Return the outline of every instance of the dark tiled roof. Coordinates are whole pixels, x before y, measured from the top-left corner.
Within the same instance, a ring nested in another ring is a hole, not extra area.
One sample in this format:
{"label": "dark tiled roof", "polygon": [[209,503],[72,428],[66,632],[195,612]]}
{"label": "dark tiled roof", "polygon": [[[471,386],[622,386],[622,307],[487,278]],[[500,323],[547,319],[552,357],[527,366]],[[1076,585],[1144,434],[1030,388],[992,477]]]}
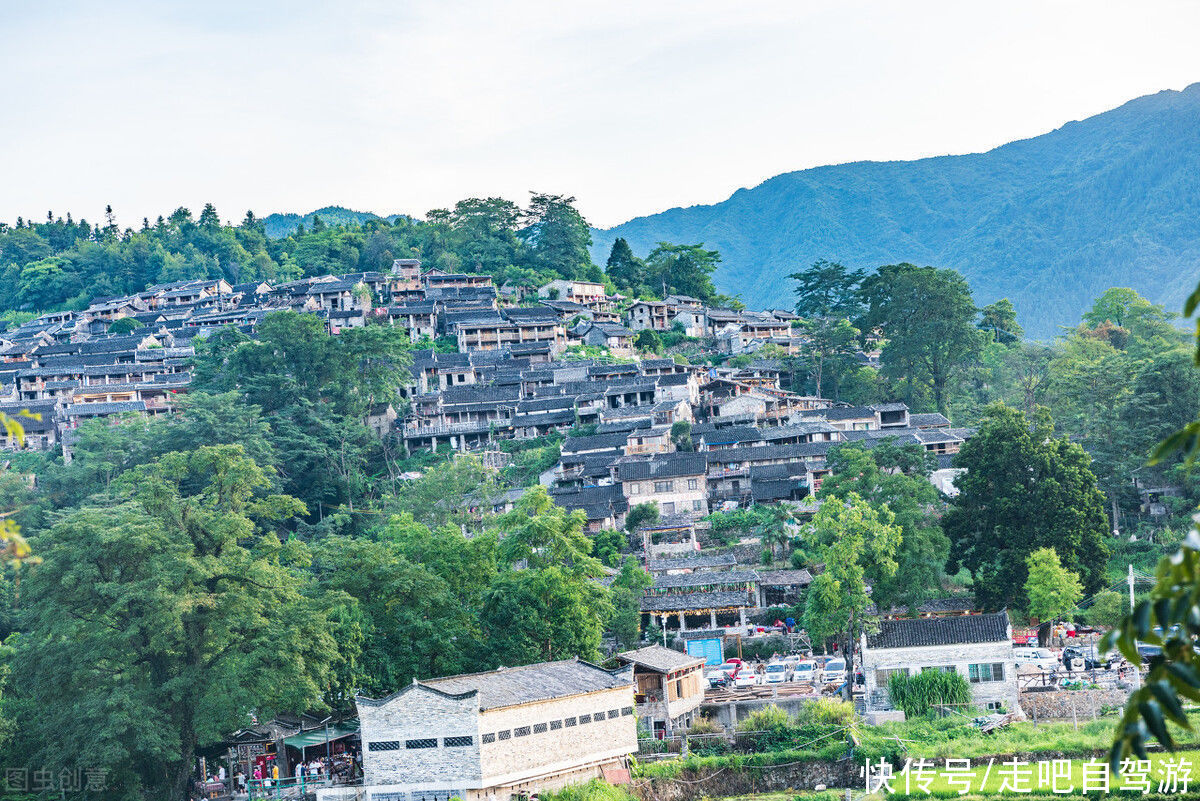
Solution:
{"label": "dark tiled roof", "polygon": [[878,633],[868,637],[868,646],[872,648],[906,648],[1007,641],[1009,637],[1009,623],[1007,613],[1003,611],[989,614],[934,618],[880,620]]}
{"label": "dark tiled roof", "polygon": [[673,649],[666,648],[660,645],[651,645],[642,648],[617,654],[618,660],[655,671],[664,673],[704,664],[705,659],[692,656]]}
{"label": "dark tiled roof", "polygon": [[798,460],[824,456],[837,443],[829,442],[814,442],[789,445],[771,445],[718,449],[705,452],[708,461],[713,464],[728,463],[739,463],[746,464],[758,461],[768,461],[793,459]]}
{"label": "dark tiled roof", "polygon": [[145,411],[145,403],[141,401],[128,401],[124,402],[98,403],[86,403],[72,404],[66,408],[66,415],[71,416],[104,415],[135,411]]}
{"label": "dark tiled roof", "polygon": [[817,417],[829,420],[839,420],[873,418],[875,417],[875,411],[868,407],[835,407],[806,413],[804,417]]}
{"label": "dark tiled roof", "polygon": [[419,681],[421,685],[452,695],[475,693],[481,710],[492,709],[589,693],[615,688],[632,686],[630,671],[626,668],[610,671],[577,659],[504,668],[484,673],[462,675]]}
{"label": "dark tiled roof", "polygon": [[729,553],[721,554],[707,554],[690,557],[685,557],[670,559],[657,559],[649,561],[648,568],[651,572],[665,572],[671,570],[680,570],[727,567],[733,567],[736,563],[735,557]]}
{"label": "dark tiled roof", "polygon": [[759,579],[759,574],[751,569],[741,571],[704,571],[680,574],[655,576],[653,585],[655,589],[708,586],[723,586],[756,583]]}
{"label": "dark tiled roof", "polygon": [[614,448],[623,448],[627,443],[627,434],[624,430],[617,432],[576,437],[567,437],[562,446],[563,453]]}
{"label": "dark tiled roof", "polygon": [[659,454],[651,458],[639,457],[628,457],[617,464],[617,478],[622,481],[692,476],[706,474],[707,464],[704,454],[680,453]]}
{"label": "dark tiled roof", "polygon": [[644,596],[641,601],[642,611],[664,612],[741,607],[749,607],[753,605],[748,592],[744,591],[720,591],[667,595]]}
{"label": "dark tiled roof", "polygon": [[796,570],[758,571],[760,585],[767,586],[806,586],[812,583],[813,577],[807,569],[800,569]]}
{"label": "dark tiled roof", "polygon": [[950,423],[949,419],[939,413],[916,413],[909,415],[909,423],[911,427],[923,428],[932,427],[948,427]]}

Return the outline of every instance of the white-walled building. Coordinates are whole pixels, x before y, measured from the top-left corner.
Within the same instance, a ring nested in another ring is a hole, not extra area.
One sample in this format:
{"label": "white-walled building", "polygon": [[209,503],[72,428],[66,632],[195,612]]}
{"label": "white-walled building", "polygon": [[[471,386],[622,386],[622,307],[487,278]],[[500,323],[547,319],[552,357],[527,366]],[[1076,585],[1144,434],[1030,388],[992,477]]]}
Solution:
{"label": "white-walled building", "polygon": [[[632,668],[627,666],[611,671],[580,660],[566,660],[414,682],[403,690],[381,699],[356,698],[361,727],[365,801],[481,801],[502,801],[601,776],[601,769],[624,767],[628,756],[637,750]],[[336,790],[322,791],[321,800],[341,798]]]}
{"label": "white-walled building", "polygon": [[866,686],[866,702],[869,711],[891,709],[887,686],[891,675],[897,673],[912,675],[928,670],[956,671],[970,683],[974,701],[979,707],[995,709],[1003,706],[1012,712],[1020,712],[1011,627],[1006,611],[987,614],[909,619],[882,619],[877,634],[861,637],[860,650]]}

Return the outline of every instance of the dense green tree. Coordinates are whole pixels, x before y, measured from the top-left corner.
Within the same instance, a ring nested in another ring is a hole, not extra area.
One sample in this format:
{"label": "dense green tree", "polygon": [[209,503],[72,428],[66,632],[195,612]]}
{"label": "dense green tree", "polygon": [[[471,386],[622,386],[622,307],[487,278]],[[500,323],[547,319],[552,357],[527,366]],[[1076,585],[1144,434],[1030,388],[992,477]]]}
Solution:
{"label": "dense green tree", "polygon": [[847,500],[853,494],[879,509],[888,509],[901,531],[901,538],[895,556],[898,567],[893,575],[878,575],[873,586],[873,598],[882,609],[898,604],[915,605],[940,590],[950,545],[938,522],[945,506],[937,490],[929,481],[932,457],[919,445],[898,446],[886,440],[869,450],[858,444],[843,444],[831,449],[827,461],[832,473],[823,480],[818,498]]}
{"label": "dense green tree", "polygon": [[634,291],[644,280],[645,263],[635,257],[627,241],[623,238],[618,237],[613,243],[606,265],[606,273],[615,286],[621,291],[626,292]]}
{"label": "dense green tree", "polygon": [[783,505],[774,505],[765,507],[762,511],[762,521],[756,529],[761,542],[768,549],[773,562],[777,557],[786,559],[788,555],[788,549],[795,534],[794,527],[795,520],[790,508]]}
{"label": "dense green tree", "polygon": [[589,224],[574,206],[575,198],[559,195],[534,193],[522,217],[525,227],[518,233],[528,248],[528,266],[538,270],[548,271],[567,278],[590,280],[599,280],[602,272],[591,261],[589,250],[592,241]]}
{"label": "dense green tree", "polygon": [[129,334],[144,326],[134,318],[130,317],[124,317],[116,320],[109,325],[108,329],[108,333],[114,335],[120,335]]}
{"label": "dense green tree", "polygon": [[350,537],[338,537],[322,540],[315,549],[313,570],[322,588],[329,593],[344,593],[350,600],[342,617],[354,623],[339,630],[343,640],[338,647],[358,654],[354,670],[341,678],[347,696],[358,690],[370,695],[385,695],[407,685],[414,678],[431,678],[475,669],[473,644],[478,646],[471,608],[464,606],[454,590],[454,583],[407,557],[401,544],[389,539],[373,541]]}
{"label": "dense green tree", "polygon": [[631,532],[636,532],[640,527],[657,523],[660,518],[660,511],[658,505],[652,502],[647,502],[632,506],[626,516],[626,529]]}
{"label": "dense green tree", "polygon": [[479,614],[485,641],[493,665],[514,665],[576,657],[594,661],[599,659],[599,651],[605,624],[612,618],[613,610],[609,592],[606,588],[563,567],[553,566],[538,569],[510,571],[502,574],[489,589]]}
{"label": "dense green tree", "polygon": [[1057,553],[1053,547],[1036,549],[1025,558],[1027,576],[1024,587],[1025,594],[1028,599],[1028,613],[1030,618],[1045,621],[1052,620],[1074,609],[1083,596],[1083,590],[1077,574],[1063,567]]}
{"label": "dense green tree", "polygon": [[711,304],[717,300],[717,293],[712,283],[711,277],[720,261],[719,251],[704,249],[703,244],[685,245],[661,242],[646,257],[645,268],[644,291],[651,293],[676,294],[691,296]]}
{"label": "dense green tree", "polygon": [[[895,574],[897,567],[894,557],[901,540],[901,532],[887,508],[877,510],[853,493],[845,499],[822,504],[805,536],[807,548],[826,566],[808,588],[802,624],[814,643],[838,639],[848,664],[852,664],[855,642],[864,624],[864,614],[872,602],[867,590],[868,582]],[[847,698],[851,686],[847,683]]]}
{"label": "dense green tree", "polygon": [[864,332],[879,328],[886,339],[881,358],[883,371],[894,380],[904,382],[910,401],[914,396],[914,384],[927,384],[936,410],[946,415],[950,396],[962,371],[977,354],[982,344],[981,335],[975,325],[976,311],[969,287],[961,275],[954,271],[900,264],[883,267],[862,282],[862,293],[868,307],[859,326]]}
{"label": "dense green tree", "polygon": [[1043,547],[1054,547],[1066,568],[1078,574],[1087,593],[1101,589],[1108,552],[1108,521],[1088,456],[1079,445],[1055,436],[1049,414],[1042,408],[1031,420],[1023,413],[1000,404],[990,407],[977,433],[963,445],[953,464],[966,470],[955,482],[960,491],[942,522],[952,544],[949,571],[955,573],[961,564],[974,575],[976,598],[987,609],[1028,607],[1023,588],[1028,571],[1025,561],[1029,554]]}
{"label": "dense green tree", "polygon": [[568,511],[554,504],[545,487],[539,486],[528,489],[513,510],[497,518],[496,524],[505,534],[501,542],[500,551],[502,561],[507,564],[522,562],[532,568],[556,566],[579,575],[593,577],[602,574],[600,562],[592,556],[593,543],[584,532],[586,517],[581,510]]}
{"label": "dense green tree", "polygon": [[460,258],[464,268],[471,271],[497,275],[506,268],[517,263],[520,257],[521,240],[516,236],[522,213],[516,204],[501,198],[470,198],[457,202],[448,218],[453,235],[453,248]]}
{"label": "dense green tree", "polygon": [[401,491],[387,501],[397,511],[409,513],[419,522],[433,529],[449,524],[465,524],[470,511],[453,500],[470,497],[477,500],[480,507],[491,507],[490,501],[503,491],[496,482],[494,472],[485,467],[478,457],[468,454],[461,454],[427,469],[421,477],[404,482]]}
{"label": "dense green tree", "polygon": [[654,582],[649,573],[642,569],[632,556],[625,558],[621,565],[620,571],[610,586],[613,608],[613,614],[608,627],[620,647],[626,649],[636,647],[641,635],[641,601],[644,591]]}
{"label": "dense green tree", "polygon": [[647,353],[657,353],[662,347],[662,342],[658,334],[651,329],[642,329],[637,335],[634,341],[634,346],[640,351]]}
{"label": "dense green tree", "polygon": [[304,510],[294,498],[260,494],[271,484],[264,473],[235,446],[216,446],[168,455],[132,471],[122,484],[118,502],[71,512],[36,542],[45,563],[25,583],[27,627],[15,644],[13,667],[18,695],[13,699],[30,764],[107,768],[111,785],[163,801],[185,796],[197,749],[220,742],[228,732],[250,723],[250,715],[319,707],[327,681],[340,658],[320,604],[308,596],[307,550],[295,541],[279,542],[274,528]]}
{"label": "dense green tree", "polygon": [[1110,590],[1105,590],[1096,594],[1087,609],[1084,616],[1088,624],[1108,628],[1115,626],[1122,620],[1126,611],[1127,601],[1121,593]]}
{"label": "dense green tree", "polygon": [[695,450],[695,445],[691,436],[692,428],[692,424],[686,420],[678,420],[673,423],[670,432],[671,442],[677,451],[686,452],[690,452]]}
{"label": "dense green tree", "polygon": [[1020,342],[1024,335],[1024,331],[1017,321],[1015,308],[1007,298],[1002,298],[994,303],[984,306],[981,310],[981,319],[978,325],[982,329],[990,333],[995,341],[1001,344],[1014,344]]}
{"label": "dense green tree", "polygon": [[841,264],[818,259],[810,268],[790,274],[788,278],[796,282],[795,293],[797,297],[794,309],[797,314],[806,319],[855,319],[862,311],[859,289],[867,274],[860,270],[849,270]]}
{"label": "dense green tree", "polygon": [[859,350],[859,331],[843,318],[821,317],[804,320],[800,329],[806,340],[803,347],[803,361],[808,370],[813,394],[825,398],[824,391],[829,385],[834,389],[832,395],[835,400],[839,399],[841,385],[846,375],[857,367],[857,354]]}

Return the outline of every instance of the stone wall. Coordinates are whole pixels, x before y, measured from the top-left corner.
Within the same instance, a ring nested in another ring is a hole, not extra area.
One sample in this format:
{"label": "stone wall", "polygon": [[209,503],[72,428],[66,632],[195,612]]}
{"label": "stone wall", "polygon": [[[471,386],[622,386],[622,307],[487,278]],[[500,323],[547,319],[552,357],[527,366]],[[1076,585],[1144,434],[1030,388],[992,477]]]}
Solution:
{"label": "stone wall", "polygon": [[484,787],[506,784],[533,776],[574,769],[583,765],[605,763],[637,751],[636,719],[632,713],[634,704],[632,683],[626,686],[581,695],[486,711],[479,716],[482,778]]}
{"label": "stone wall", "polygon": [[[453,698],[416,684],[379,704],[358,703],[363,754],[364,783],[370,785],[396,785],[419,784],[424,788],[453,790],[480,785],[480,748],[477,725],[478,703],[475,697]],[[470,737],[470,746],[445,747],[446,737]],[[432,740],[436,745],[428,748],[406,748],[407,740]]]}
{"label": "stone wall", "polygon": [[1090,720],[1099,716],[1103,707],[1124,707],[1128,696],[1127,691],[1116,688],[1104,688],[1102,689],[1049,691],[1045,692],[1022,692],[1020,696],[1020,706],[1030,719],[1041,720]]}
{"label": "stone wall", "polygon": [[965,679],[969,679],[969,664],[1003,664],[1004,680],[975,683],[970,684],[975,703],[981,706],[990,702],[1001,702],[1011,709],[1017,701],[1018,692],[1012,642],[1004,641],[938,646],[882,649],[878,648],[866,648],[861,651],[861,659],[866,681],[866,697],[870,705],[874,698],[886,697],[886,688],[878,685],[877,671],[907,668],[912,676],[927,667],[952,667]]}
{"label": "stone wall", "polygon": [[861,763],[849,759],[840,761],[818,761],[794,763],[779,766],[743,767],[737,770],[723,769],[684,770],[678,778],[639,780],[628,786],[629,790],[644,801],[696,801],[703,798],[715,798],[797,790],[814,790],[819,784],[829,788],[862,788]]}

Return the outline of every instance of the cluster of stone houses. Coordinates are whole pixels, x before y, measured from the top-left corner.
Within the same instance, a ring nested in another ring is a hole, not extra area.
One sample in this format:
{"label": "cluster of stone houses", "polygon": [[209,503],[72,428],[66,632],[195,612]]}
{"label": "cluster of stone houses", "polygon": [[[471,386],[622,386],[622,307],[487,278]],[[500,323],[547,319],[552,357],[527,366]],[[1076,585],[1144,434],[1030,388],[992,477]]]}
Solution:
{"label": "cluster of stone houses", "polygon": [[[43,449],[55,446],[84,418],[134,411],[155,414],[171,410],[173,395],[186,390],[193,338],[232,325],[252,335],[264,316],[278,310],[294,310],[320,316],[332,334],[375,321],[405,328],[412,340],[453,339],[458,353],[418,353],[416,381],[408,389],[415,398],[471,385],[494,390],[477,399],[470,392],[424,397],[402,434],[409,447],[449,441],[476,443],[480,433],[499,427],[500,435],[533,436],[561,424],[567,417],[562,398],[573,393],[560,385],[569,373],[538,373],[537,366],[550,364],[572,344],[601,346],[617,357],[634,357],[635,330],[660,325],[640,322],[637,303],[625,324],[601,283],[553,280],[528,299],[509,286],[496,288],[489,276],[424,270],[417,259],[396,259],[390,271],[321,276],[274,284],[263,281],[232,285],[220,278],[163,283],[132,295],[96,298],[85,310],[48,313],[0,335],[0,412],[27,410],[42,419],[28,419],[29,445]],[[667,306],[687,309],[692,331],[705,335],[742,330],[752,342],[769,316],[780,333],[786,333],[791,316],[784,313],[728,312],[706,308],[695,299],[672,297]],[[588,371],[577,364],[570,380],[600,395],[583,399],[574,412],[577,419],[598,418],[601,410],[644,404],[646,393],[621,392],[618,383],[634,383],[638,370]],[[678,376],[665,380],[656,395],[693,400],[696,385]],[[769,391],[739,405],[779,407]],[[652,374],[678,371],[658,365]],[[671,421],[672,413],[665,409],[659,418]]]}

